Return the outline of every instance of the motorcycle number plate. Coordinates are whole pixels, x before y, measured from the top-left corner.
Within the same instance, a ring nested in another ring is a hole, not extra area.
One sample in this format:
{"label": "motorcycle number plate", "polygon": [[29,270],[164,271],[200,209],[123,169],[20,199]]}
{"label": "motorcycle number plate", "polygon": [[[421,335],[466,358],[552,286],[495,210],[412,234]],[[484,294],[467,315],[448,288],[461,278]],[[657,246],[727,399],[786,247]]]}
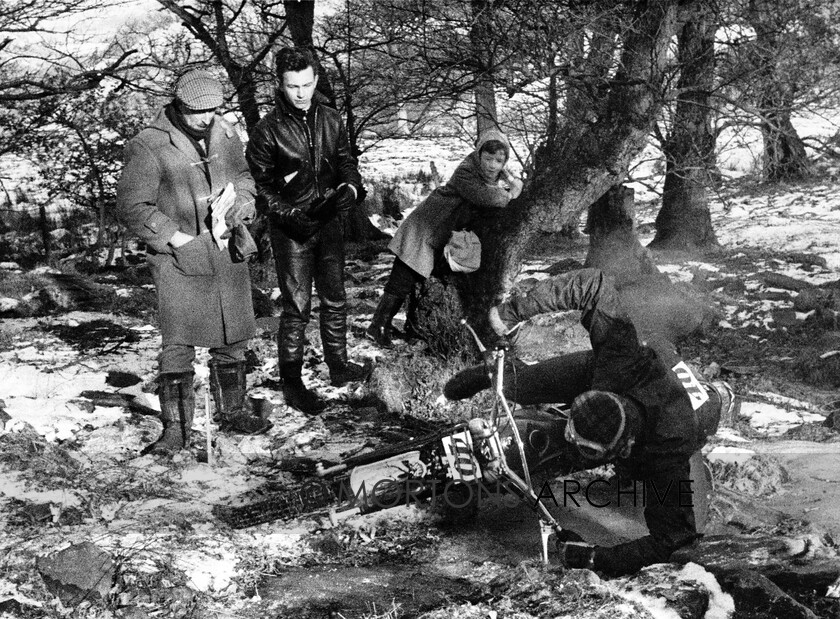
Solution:
{"label": "motorcycle number plate", "polygon": [[441,438],[444,449],[449,474],[452,479],[467,482],[480,479],[482,475],[478,462],[474,455],[472,438],[468,430]]}

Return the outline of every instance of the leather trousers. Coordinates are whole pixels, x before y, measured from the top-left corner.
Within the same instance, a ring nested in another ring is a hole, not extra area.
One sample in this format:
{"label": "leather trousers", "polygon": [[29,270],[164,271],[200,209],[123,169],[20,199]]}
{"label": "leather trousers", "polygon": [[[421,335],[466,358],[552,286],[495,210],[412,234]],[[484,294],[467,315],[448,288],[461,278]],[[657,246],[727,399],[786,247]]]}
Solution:
{"label": "leather trousers", "polygon": [[343,367],[347,362],[346,336],[347,332],[346,309],[346,297],[344,285],[344,244],[343,221],[340,216],[329,221],[314,235],[303,243],[299,243],[286,236],[272,220],[271,227],[271,238],[281,296],[282,312],[278,334],[279,365],[281,378],[300,378],[303,359],[304,333],[310,318],[313,282],[320,302],[320,331],[325,361],[330,368]]}

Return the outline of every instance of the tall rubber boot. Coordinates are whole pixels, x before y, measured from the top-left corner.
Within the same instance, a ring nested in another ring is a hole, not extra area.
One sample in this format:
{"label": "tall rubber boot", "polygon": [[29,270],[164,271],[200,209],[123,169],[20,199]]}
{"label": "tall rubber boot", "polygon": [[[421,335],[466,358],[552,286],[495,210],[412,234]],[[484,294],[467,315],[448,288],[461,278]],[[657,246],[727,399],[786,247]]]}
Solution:
{"label": "tall rubber boot", "polygon": [[217,413],[220,419],[220,430],[249,435],[261,434],[266,432],[273,427],[273,423],[252,414],[245,408],[246,382],[245,362],[243,361],[222,364],[211,361],[210,366],[210,384]]}
{"label": "tall rubber boot", "polygon": [[398,312],[403,302],[403,298],[384,291],[370,324],[366,331],[366,336],[382,348],[390,348],[394,345],[391,338],[392,328],[392,320]]}
{"label": "tall rubber boot", "polygon": [[173,374],[162,374],[159,379],[159,396],[161,407],[161,418],[164,428],[163,434],[157,441],[146,448],[142,453],[147,453],[170,456],[189,446],[189,437],[193,419],[195,406],[195,393],[193,387],[193,371]]}
{"label": "tall rubber boot", "polygon": [[280,365],[280,373],[285,404],[304,413],[312,415],[322,412],[326,407],[326,403],[314,392],[307,389],[302,380],[301,375],[302,363],[293,362]]}

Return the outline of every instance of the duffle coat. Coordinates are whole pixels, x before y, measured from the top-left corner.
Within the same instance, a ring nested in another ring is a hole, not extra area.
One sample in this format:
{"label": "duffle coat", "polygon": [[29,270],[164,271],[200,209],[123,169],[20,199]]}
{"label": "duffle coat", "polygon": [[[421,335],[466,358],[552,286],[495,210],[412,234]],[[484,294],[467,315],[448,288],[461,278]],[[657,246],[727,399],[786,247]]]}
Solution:
{"label": "duffle coat", "polygon": [[503,208],[510,202],[510,193],[496,182],[488,182],[481,173],[478,148],[462,162],[446,184],[434,190],[400,225],[388,246],[389,250],[413,270],[425,278],[430,277],[435,261],[448,241],[453,230],[466,227],[474,216],[474,210],[484,208]]}
{"label": "duffle coat", "polygon": [[[246,262],[234,262],[229,249],[219,250],[210,233],[209,203],[230,183],[234,184],[237,204],[246,207],[246,221],[254,216],[254,183],[245,160],[243,145],[233,127],[219,116],[215,117],[210,130],[205,161],[185,134],[175,128],[162,110],[150,125],[128,142],[124,153],[125,165],[117,190],[115,213],[118,220],[147,243],[147,258],[157,290],[159,314],[163,345],[176,344],[215,348],[249,339],[256,333],[248,267]],[[197,237],[177,249],[168,244],[176,230]]]}

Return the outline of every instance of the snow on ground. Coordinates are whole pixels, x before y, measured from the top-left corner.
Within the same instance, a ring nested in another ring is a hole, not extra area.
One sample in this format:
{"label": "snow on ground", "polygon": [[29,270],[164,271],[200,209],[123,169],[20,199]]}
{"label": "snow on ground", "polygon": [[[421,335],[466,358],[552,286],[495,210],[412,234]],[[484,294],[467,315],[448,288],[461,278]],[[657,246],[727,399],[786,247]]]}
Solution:
{"label": "snow on ground", "polygon": [[[93,514],[69,535],[58,528],[45,528],[42,536],[17,547],[15,551],[42,554],[72,542],[95,538],[98,545],[121,558],[126,575],[160,572],[163,558],[177,550],[171,565],[183,573],[190,588],[216,595],[231,594],[242,571],[243,548],[254,562],[266,556],[300,556],[308,535],[320,524],[301,520],[279,531],[265,526],[222,534],[207,523],[211,505],[223,496],[234,495],[257,485],[261,479],[248,473],[248,457],[270,455],[263,437],[232,440],[222,435],[216,436],[218,461],[211,465],[175,457],[174,466],[163,466],[150,456],[138,457],[139,450],[160,430],[157,420],[145,417],[138,423],[124,409],[107,407],[84,408],[74,401],[82,390],[115,390],[106,386],[107,367],[97,359],[79,359],[79,353],[57,338],[33,332],[20,335],[15,346],[0,353],[0,395],[9,419],[0,422],[0,436],[33,431],[55,446],[80,441],[78,465],[95,489],[119,485],[125,492],[120,496],[104,496],[92,503]],[[713,199],[711,208],[714,227],[721,243],[730,248],[759,248],[816,254],[826,259],[827,268],[816,266],[807,271],[794,263],[776,260],[755,265],[756,274],[768,270],[817,284],[840,279],[840,193],[835,185],[818,183],[807,187],[784,188],[764,195],[721,194]],[[778,436],[804,422],[821,421],[825,416],[805,402],[762,392],[747,394],[739,413],[749,424],[751,435],[747,439],[734,428],[721,428],[707,454],[712,459],[735,463],[751,456],[750,441]],[[362,157],[363,170],[382,170],[381,175],[399,176],[429,169],[429,152],[441,153],[439,141],[394,141]],[[0,502],[15,500],[50,505],[55,514],[79,505],[85,499],[72,490],[42,487],[18,472],[0,479]],[[723,321],[734,329],[752,325],[765,329],[775,328],[767,315],[782,304],[766,301],[749,306],[734,298]],[[293,417],[283,429],[275,429],[293,448],[302,450],[324,438],[324,428]],[[676,281],[689,282],[701,271],[713,275],[717,267],[698,261],[659,267]],[[445,179],[472,148],[466,142],[434,158],[438,170]],[[159,347],[159,337],[150,325],[130,324],[146,351]],[[131,497],[131,488],[154,484],[167,488],[159,498]],[[0,593],[24,599],[28,590],[0,579]],[[532,272],[549,266],[544,260],[523,264],[523,276],[542,278],[548,274]],[[203,515],[184,548],[182,525],[197,513]],[[197,441],[204,441],[205,420],[200,402],[194,426]],[[727,617],[728,600],[717,597],[714,608]],[[267,359],[261,370],[265,375],[276,371],[276,359]],[[157,400],[138,391],[133,392],[152,408],[158,407]],[[650,223],[655,213],[640,210],[639,224]],[[328,398],[340,397],[335,389],[326,389]],[[371,268],[384,275],[385,266],[377,265]],[[751,277],[746,285],[763,286]],[[686,579],[703,577],[691,571]],[[77,318],[58,318],[68,324]],[[151,367],[141,378],[150,379]],[[652,237],[643,234],[643,244]]]}

